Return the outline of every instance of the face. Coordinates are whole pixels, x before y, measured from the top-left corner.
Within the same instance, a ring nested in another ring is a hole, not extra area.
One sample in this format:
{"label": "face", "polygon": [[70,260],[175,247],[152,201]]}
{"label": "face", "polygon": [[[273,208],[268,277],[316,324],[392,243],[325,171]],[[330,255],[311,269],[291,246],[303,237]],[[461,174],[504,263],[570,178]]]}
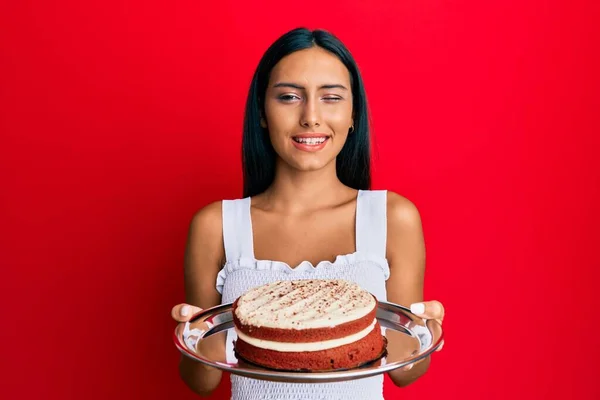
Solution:
{"label": "face", "polygon": [[343,147],[350,129],[353,124],[352,96],[349,71],[337,57],[318,46],[292,53],[279,61],[271,72],[265,98],[265,115],[261,123],[268,130],[271,142],[280,160],[295,169],[303,171],[318,170],[332,163]]}

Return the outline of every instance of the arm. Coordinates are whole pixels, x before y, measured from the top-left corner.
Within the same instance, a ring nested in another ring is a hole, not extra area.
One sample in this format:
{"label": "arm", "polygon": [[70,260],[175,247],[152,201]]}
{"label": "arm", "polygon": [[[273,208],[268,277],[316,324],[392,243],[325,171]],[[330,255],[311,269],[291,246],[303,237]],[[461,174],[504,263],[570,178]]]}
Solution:
{"label": "arm", "polygon": [[[387,219],[388,232],[387,237],[387,256],[390,267],[390,277],[387,282],[386,287],[389,302],[409,306],[414,303],[423,302],[423,294],[425,263],[425,248],[421,221],[419,213],[415,205],[405,198],[392,192],[388,192]],[[422,361],[413,365],[410,369],[396,369],[388,373],[393,382],[400,387],[406,386],[413,382],[426,372],[430,363],[430,358],[428,357]],[[395,335],[391,332],[388,336],[388,353],[401,355],[409,348],[413,339],[409,338],[405,335]]]}
{"label": "arm", "polygon": [[[200,210],[194,217],[191,223],[185,257],[184,275],[185,287],[185,303],[203,308],[209,308],[220,304],[221,297],[215,287],[216,279],[225,257],[222,236],[222,210],[221,202],[215,202]],[[192,390],[202,396],[208,396],[216,389],[221,380],[222,371],[197,362],[182,355],[179,368],[181,378]],[[222,353],[226,352],[224,340],[222,344]]]}

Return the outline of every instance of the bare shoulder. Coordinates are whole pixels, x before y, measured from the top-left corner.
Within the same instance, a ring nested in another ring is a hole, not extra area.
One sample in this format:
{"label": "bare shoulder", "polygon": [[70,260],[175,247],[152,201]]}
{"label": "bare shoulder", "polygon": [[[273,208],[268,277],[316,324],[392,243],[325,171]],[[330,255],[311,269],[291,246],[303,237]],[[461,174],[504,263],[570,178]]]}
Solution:
{"label": "bare shoulder", "polygon": [[[396,193],[388,192],[387,217],[387,244],[386,249],[390,267],[395,272],[391,275],[388,285],[392,297],[402,304],[409,304],[408,301],[417,301],[420,293],[425,263],[425,246],[420,213],[415,204],[406,198]],[[401,295],[396,291],[400,288],[406,295]]]}
{"label": "bare shoulder", "polygon": [[208,257],[214,261],[220,262],[224,257],[222,218],[222,201],[216,201],[205,206],[195,213],[190,224],[188,240],[188,255],[195,255],[204,258]]}
{"label": "bare shoulder", "polygon": [[218,270],[224,258],[223,231],[222,226],[222,203],[219,201],[207,205],[195,213],[190,224],[186,254],[186,269],[205,269],[210,266],[213,271]]}
{"label": "bare shoulder", "polygon": [[196,212],[193,217],[190,226],[190,233],[200,233],[208,235],[222,235],[222,201],[216,201],[207,205]]}
{"label": "bare shoulder", "polygon": [[391,191],[388,191],[387,198],[387,212],[388,226],[393,229],[399,229],[403,230],[408,229],[413,229],[417,228],[420,229],[421,225],[421,220],[420,213],[416,205],[411,201],[405,197]]}
{"label": "bare shoulder", "polygon": [[225,254],[222,236],[222,202],[214,202],[197,211],[193,217],[190,226],[185,256],[185,282],[186,302],[203,308],[212,307],[220,302],[220,294],[216,291],[215,284],[218,273],[222,266]]}

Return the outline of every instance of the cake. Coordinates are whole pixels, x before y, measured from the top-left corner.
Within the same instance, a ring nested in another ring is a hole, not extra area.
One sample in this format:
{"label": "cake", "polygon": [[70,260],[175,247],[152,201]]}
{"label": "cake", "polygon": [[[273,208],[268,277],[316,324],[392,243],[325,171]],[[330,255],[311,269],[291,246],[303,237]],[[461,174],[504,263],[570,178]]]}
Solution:
{"label": "cake", "polygon": [[355,368],[380,358],[385,352],[386,342],[376,317],[377,301],[375,297],[355,284],[344,280],[298,280],[294,281],[279,281],[253,288],[238,298],[233,304],[233,320],[238,338],[235,343],[236,355],[243,360],[267,368],[291,371],[324,371]]}

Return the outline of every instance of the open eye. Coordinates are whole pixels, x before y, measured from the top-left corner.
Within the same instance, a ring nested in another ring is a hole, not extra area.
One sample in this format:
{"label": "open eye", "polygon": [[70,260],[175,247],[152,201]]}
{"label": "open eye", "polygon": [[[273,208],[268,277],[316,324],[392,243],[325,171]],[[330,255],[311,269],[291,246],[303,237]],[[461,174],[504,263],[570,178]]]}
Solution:
{"label": "open eye", "polygon": [[289,102],[297,100],[301,99],[300,98],[300,97],[294,94],[283,94],[278,97],[280,101]]}

